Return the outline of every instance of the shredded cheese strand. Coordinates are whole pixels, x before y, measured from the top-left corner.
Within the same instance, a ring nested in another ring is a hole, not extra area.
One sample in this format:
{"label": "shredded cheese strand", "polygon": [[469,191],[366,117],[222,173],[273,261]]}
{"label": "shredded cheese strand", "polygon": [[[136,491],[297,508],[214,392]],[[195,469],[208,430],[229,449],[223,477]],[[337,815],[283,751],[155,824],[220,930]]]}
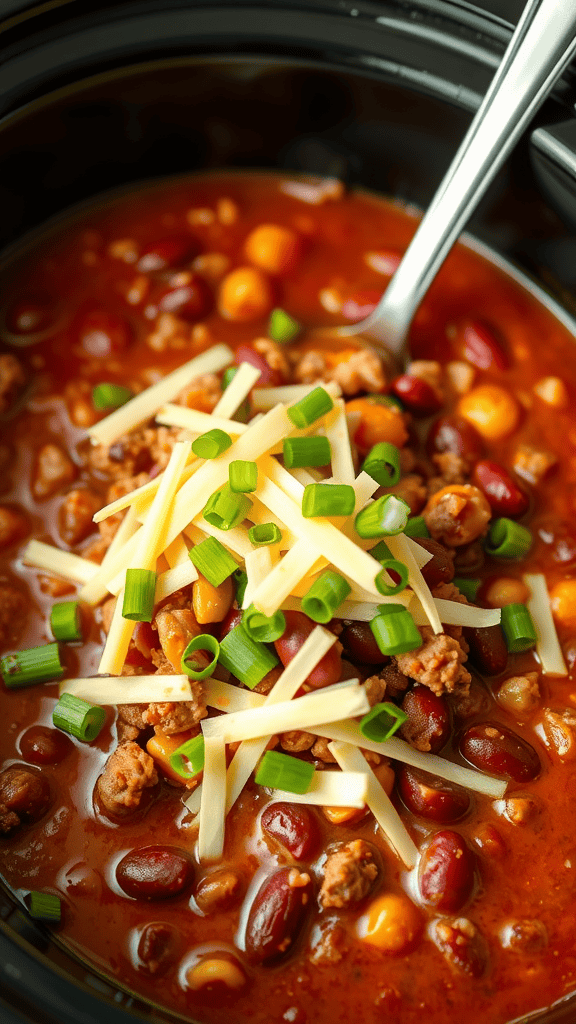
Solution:
{"label": "shredded cheese strand", "polygon": [[304,795],[280,790],[272,790],[271,794],[272,802],[284,802],[322,806],[354,807],[360,809],[364,807],[369,796],[369,781],[366,772],[328,771],[315,771],[308,791]]}
{"label": "shredded cheese strand", "polygon": [[247,431],[247,425],[238,422],[222,416],[218,416],[184,406],[169,403],[161,408],[156,416],[156,422],[166,426],[183,428],[195,435],[199,435],[211,429],[218,428],[232,435],[239,436]]}
{"label": "shredded cheese strand", "polygon": [[213,410],[213,416],[232,417],[248,396],[261,375],[261,371],[248,362],[242,362],[231,381]]}
{"label": "shredded cheese strand", "polygon": [[60,685],[60,696],[65,692],[92,703],[102,705],[115,705],[128,703],[175,702],[191,700],[192,696],[190,682],[186,675],[149,675],[106,678],[80,678],[64,680]]}
{"label": "shredded cheese strand", "polygon": [[550,605],[550,601],[546,579],[543,574],[523,574],[523,580],[530,591],[530,597],[527,602],[527,606],[533,621],[537,638],[536,651],[541,663],[544,674],[549,675],[566,676],[568,672],[557,634]]}
{"label": "shredded cheese strand", "polygon": [[386,543],[391,552],[392,556],[405,564],[408,570],[408,582],[414,592],[417,596],[428,619],[428,623],[436,634],[442,633],[442,623],[431,592],[421,572],[407,538],[402,534],[395,536],[385,537]]}
{"label": "shredded cheese strand", "polygon": [[89,560],[57,548],[52,545],[32,539],[27,545],[22,555],[22,561],[26,564],[45,571],[56,574],[77,583],[86,583],[95,576],[99,568],[97,564]]}
{"label": "shredded cheese strand", "polygon": [[224,845],[225,820],[226,772],[225,743],[221,737],[205,737],[204,746],[204,770],[199,815],[198,857],[201,862],[217,860],[222,857]]}
{"label": "shredded cheese strand", "polygon": [[325,418],[326,428],[326,435],[330,443],[332,458],[331,463],[333,480],[339,483],[353,485],[355,480],[355,472],[345,411],[345,405],[343,399],[337,399],[334,404],[334,409]]}

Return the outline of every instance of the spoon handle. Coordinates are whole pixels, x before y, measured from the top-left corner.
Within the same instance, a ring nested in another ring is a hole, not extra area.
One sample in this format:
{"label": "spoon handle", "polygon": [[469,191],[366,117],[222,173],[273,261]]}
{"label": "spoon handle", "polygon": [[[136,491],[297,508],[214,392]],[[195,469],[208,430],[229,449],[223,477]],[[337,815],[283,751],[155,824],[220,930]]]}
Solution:
{"label": "spoon handle", "polygon": [[576,0],[530,0],[514,33],[492,84],[430,206],[376,309],[363,323],[344,329],[342,333],[362,333],[383,343],[394,352],[399,353],[404,343],[414,314],[446,257],[483,194],[553,85],[576,52]]}

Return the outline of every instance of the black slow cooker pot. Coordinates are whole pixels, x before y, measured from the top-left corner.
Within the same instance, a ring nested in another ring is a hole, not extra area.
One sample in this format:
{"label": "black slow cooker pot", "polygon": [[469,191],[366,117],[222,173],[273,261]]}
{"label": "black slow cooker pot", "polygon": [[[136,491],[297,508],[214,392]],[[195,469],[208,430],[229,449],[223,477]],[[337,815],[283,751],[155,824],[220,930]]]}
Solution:
{"label": "black slow cooker pot", "polygon": [[[78,202],[136,180],[217,167],[279,167],[331,175],[426,207],[492,75],[524,3],[518,0],[413,0],[57,0],[32,5],[23,0],[0,0],[0,247],[8,251],[29,232]],[[537,276],[569,305],[569,292],[576,294],[576,149],[576,75],[568,72],[495,182],[469,228],[477,236]],[[0,886],[0,1021],[4,1024],[126,1024],[133,1019],[164,1023],[175,1018],[124,991],[69,954]],[[570,1002],[538,1019],[546,1024],[575,1022],[576,1009]]]}

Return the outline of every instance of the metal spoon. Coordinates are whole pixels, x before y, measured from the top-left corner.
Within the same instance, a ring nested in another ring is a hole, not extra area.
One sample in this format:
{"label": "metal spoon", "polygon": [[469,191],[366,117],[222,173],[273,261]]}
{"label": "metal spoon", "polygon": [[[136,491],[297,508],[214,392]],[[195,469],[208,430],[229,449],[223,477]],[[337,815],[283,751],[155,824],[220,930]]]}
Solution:
{"label": "metal spoon", "polygon": [[434,278],[477,204],[539,107],[576,52],[576,0],[529,0],[486,95],[437,192],[376,309],[362,322],[338,329],[341,336],[364,334],[399,355],[404,348],[412,319]]}

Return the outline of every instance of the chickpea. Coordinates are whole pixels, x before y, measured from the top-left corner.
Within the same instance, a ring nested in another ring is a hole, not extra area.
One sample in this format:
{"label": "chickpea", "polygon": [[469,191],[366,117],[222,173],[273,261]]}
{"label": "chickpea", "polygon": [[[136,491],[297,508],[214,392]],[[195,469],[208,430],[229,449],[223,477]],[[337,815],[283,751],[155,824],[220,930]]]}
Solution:
{"label": "chickpea", "polygon": [[295,268],[301,253],[301,242],[299,236],[291,229],[276,224],[261,224],[251,232],[245,242],[245,253],[249,261],[264,270],[272,274],[285,274],[290,272]]}
{"label": "chickpea", "polygon": [[496,608],[515,603],[525,603],[529,595],[528,590],[524,583],[520,580],[514,578],[502,577],[492,582],[488,587],[485,594],[486,603],[492,607]]}
{"label": "chickpea", "polygon": [[367,398],[359,398],[346,403],[346,414],[356,412],[360,414],[360,422],[354,434],[354,441],[363,452],[369,451],[374,445],[380,442],[388,442],[400,448],[405,444],[408,438],[408,433],[401,413],[397,408],[378,403]]}
{"label": "chickpea", "polygon": [[519,406],[513,395],[505,389],[496,385],[479,385],[462,397],[458,404],[457,410],[460,415],[474,426],[479,433],[487,440],[498,440],[511,434],[517,426],[519,418]]}
{"label": "chickpea", "polygon": [[244,987],[246,983],[246,977],[238,962],[231,957],[223,957],[213,956],[202,960],[186,971],[186,980],[189,988],[196,991],[207,986],[212,986],[219,984],[236,991]]}
{"label": "chickpea", "polygon": [[386,894],[372,901],[368,910],[358,923],[358,934],[361,939],[386,953],[394,955],[401,954],[413,947],[420,933],[422,925],[420,913],[411,901],[404,894]]}
{"label": "chickpea", "polygon": [[558,583],[552,588],[550,596],[553,615],[557,623],[570,629],[576,629],[576,579],[567,579]]}
{"label": "chickpea", "polygon": [[540,693],[537,672],[529,672],[524,675],[511,677],[503,681],[496,694],[496,700],[503,708],[512,714],[521,717],[534,711],[540,705]]}
{"label": "chickpea", "polygon": [[267,276],[260,270],[250,267],[240,267],[227,274],[222,281],[219,296],[219,310],[222,316],[229,320],[236,322],[247,322],[259,319],[267,315],[273,307],[274,299],[271,284]]}

